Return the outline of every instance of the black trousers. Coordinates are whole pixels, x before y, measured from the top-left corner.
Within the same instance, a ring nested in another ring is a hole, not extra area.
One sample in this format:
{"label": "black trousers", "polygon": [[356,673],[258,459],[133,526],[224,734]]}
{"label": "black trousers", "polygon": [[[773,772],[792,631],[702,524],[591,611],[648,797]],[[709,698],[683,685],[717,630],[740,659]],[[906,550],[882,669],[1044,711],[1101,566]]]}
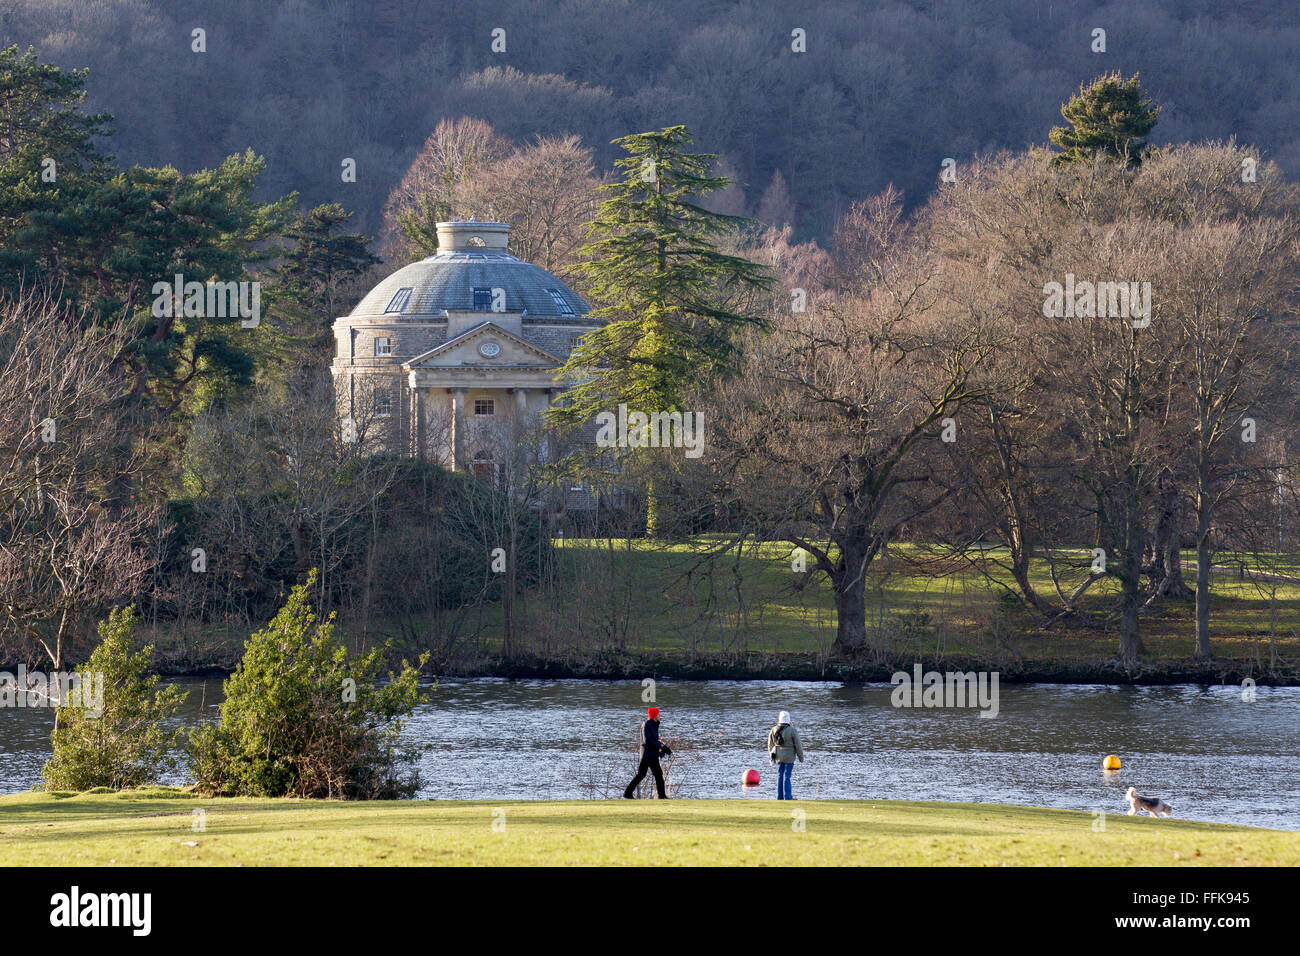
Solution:
{"label": "black trousers", "polygon": [[652,772],[655,780],[659,799],[667,799],[663,774],[659,761],[658,755],[643,753],[637,773],[624,792],[624,798],[632,798],[635,789],[645,777],[648,771]]}

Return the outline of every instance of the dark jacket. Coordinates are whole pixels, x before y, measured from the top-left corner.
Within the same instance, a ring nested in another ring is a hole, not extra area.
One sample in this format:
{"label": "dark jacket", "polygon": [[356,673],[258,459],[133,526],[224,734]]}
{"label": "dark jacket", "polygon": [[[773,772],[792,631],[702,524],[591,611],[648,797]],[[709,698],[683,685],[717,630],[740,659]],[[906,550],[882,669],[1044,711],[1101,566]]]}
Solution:
{"label": "dark jacket", "polygon": [[641,726],[639,735],[642,751],[645,756],[659,757],[662,747],[659,735],[659,721],[651,719],[646,719]]}

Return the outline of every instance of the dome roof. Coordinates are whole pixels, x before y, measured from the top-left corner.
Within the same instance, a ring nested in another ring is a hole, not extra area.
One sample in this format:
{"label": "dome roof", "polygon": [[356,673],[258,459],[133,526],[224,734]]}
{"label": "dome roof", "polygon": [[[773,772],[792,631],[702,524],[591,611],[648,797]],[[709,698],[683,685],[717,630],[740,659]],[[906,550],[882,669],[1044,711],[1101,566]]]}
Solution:
{"label": "dome roof", "polygon": [[[585,316],[591,309],[568,285],[541,268],[505,252],[507,223],[438,223],[439,253],[401,268],[374,287],[350,313],[351,317],[379,317],[387,315],[425,316],[441,314],[448,310],[465,311],[484,310],[481,297],[496,288],[504,291],[504,312],[522,312],[529,317],[541,316],[571,318]],[[479,290],[480,302],[475,302],[475,290]]]}

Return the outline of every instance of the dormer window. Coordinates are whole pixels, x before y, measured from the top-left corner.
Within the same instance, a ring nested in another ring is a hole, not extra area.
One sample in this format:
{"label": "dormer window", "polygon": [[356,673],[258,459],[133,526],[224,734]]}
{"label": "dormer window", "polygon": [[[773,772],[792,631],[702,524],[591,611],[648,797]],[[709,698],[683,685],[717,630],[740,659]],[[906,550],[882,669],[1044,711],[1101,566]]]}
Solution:
{"label": "dormer window", "polygon": [[491,311],[492,307],[492,300],[493,296],[491,287],[473,287],[472,290],[474,311]]}
{"label": "dormer window", "polygon": [[558,314],[568,316],[573,316],[575,312],[561,291],[556,288],[548,288],[547,290],[554,302],[558,310]]}
{"label": "dormer window", "polygon": [[394,295],[385,310],[385,314],[394,313],[401,313],[409,302],[412,292],[412,288],[400,288]]}

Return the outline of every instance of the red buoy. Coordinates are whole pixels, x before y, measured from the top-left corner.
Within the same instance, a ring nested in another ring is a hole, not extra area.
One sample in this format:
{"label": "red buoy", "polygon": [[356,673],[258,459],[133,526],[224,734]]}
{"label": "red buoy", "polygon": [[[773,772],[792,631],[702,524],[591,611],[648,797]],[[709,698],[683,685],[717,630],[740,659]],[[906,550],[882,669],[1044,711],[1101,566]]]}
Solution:
{"label": "red buoy", "polygon": [[743,779],[743,783],[747,786],[752,786],[760,784],[760,775],[758,771],[752,768],[746,770]]}

